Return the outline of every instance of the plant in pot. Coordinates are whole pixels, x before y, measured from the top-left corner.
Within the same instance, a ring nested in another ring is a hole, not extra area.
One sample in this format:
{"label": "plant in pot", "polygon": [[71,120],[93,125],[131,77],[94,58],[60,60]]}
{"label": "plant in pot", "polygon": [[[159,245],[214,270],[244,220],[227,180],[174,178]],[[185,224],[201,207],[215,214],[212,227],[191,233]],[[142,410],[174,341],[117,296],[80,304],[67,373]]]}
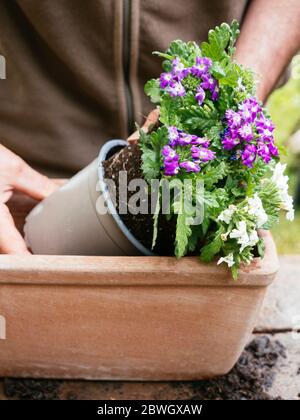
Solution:
{"label": "plant in pot", "polygon": [[[274,142],[274,126],[266,110],[256,98],[254,76],[250,70],[238,65],[234,59],[235,43],[239,33],[238,23],[234,21],[231,25],[223,24],[208,33],[208,41],[198,45],[194,42],[173,41],[165,53],[154,52],[163,59],[163,72],[159,78],[148,81],[144,89],[159,110],[158,118],[146,129],[139,129],[139,139],[130,141],[114,140],[105,144],[96,160],[62,188],[38,206],[28,218],[25,230],[27,242],[34,252],[41,253],[107,255],[130,255],[141,254],[174,255],[178,258],[188,255],[199,255],[202,261],[210,262],[217,256],[217,264],[227,263],[235,280],[241,265],[250,264],[255,257],[264,255],[264,242],[257,231],[270,228],[278,219],[280,210],[285,209],[288,219],[293,219],[293,204],[288,192],[288,177],[284,175],[285,165],[280,164],[278,150]],[[119,174],[127,175],[124,180]],[[136,179],[144,182],[138,185]]]}
{"label": "plant in pot", "polygon": [[[288,192],[287,179],[274,142],[274,127],[266,111],[255,97],[253,73],[236,63],[233,58],[235,41],[238,35],[238,24],[234,22],[230,25],[224,24],[209,32],[208,41],[199,46],[193,42],[173,41],[166,53],[155,53],[163,59],[163,71],[159,78],[148,81],[145,90],[157,108],[149,117],[147,124],[127,140],[112,140],[103,145],[98,158],[34,209],[27,218],[25,236],[29,246],[35,254],[63,254],[59,257],[32,256],[21,259],[2,259],[0,280],[4,285],[0,302],[13,330],[18,331],[0,352],[3,362],[2,375],[33,376],[137,380],[202,379],[228,372],[236,362],[251,334],[268,285],[272,282],[278,268],[276,252],[272,238],[266,232],[277,220],[282,208],[289,219],[293,219],[293,204]],[[70,257],[63,255],[98,255],[98,258]],[[28,336],[27,325],[32,325],[32,333]],[[32,323],[33,311],[39,322]],[[43,335],[43,340],[31,339]],[[15,315],[15,307],[22,312]]]}

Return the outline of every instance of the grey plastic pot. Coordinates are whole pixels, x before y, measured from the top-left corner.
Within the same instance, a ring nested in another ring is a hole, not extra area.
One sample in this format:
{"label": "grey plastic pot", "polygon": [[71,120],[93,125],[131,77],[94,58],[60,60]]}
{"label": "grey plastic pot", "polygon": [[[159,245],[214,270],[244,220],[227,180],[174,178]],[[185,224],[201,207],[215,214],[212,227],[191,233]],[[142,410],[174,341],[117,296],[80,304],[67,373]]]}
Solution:
{"label": "grey plastic pot", "polygon": [[[109,196],[104,179],[104,172],[102,163],[117,150],[128,145],[125,140],[111,140],[102,146],[98,158],[72,178],[52,195],[37,205],[26,218],[26,222],[24,227],[25,241],[34,254],[47,255],[87,255],[110,256],[135,255],[153,255],[150,251],[141,244],[130,232],[119,217]],[[106,206],[109,211],[104,214],[96,210],[100,208],[102,209]]]}

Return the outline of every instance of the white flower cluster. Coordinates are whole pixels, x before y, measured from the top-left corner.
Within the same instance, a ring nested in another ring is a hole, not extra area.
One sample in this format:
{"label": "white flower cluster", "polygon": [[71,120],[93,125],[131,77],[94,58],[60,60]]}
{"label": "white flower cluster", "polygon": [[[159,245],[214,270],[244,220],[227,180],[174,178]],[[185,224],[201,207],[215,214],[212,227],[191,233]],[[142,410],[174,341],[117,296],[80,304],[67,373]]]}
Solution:
{"label": "white flower cluster", "polygon": [[218,260],[217,265],[219,265],[224,262],[225,263],[227,264],[229,268],[233,266],[235,262],[234,261],[233,253],[231,253],[226,256],[227,257],[222,257]]}
{"label": "white flower cluster", "polygon": [[[268,221],[268,216],[264,209],[262,202],[258,194],[256,192],[253,196],[246,199],[239,206],[231,205],[220,213],[216,221],[222,222],[228,225],[232,222],[233,216],[236,214],[238,219],[243,219],[234,222],[234,228],[230,229],[225,233],[221,235],[221,240],[226,241],[228,237],[236,240],[240,248],[239,252],[242,253],[245,248],[255,246],[259,240],[257,229],[262,228]],[[276,186],[281,200],[281,208],[287,212],[286,217],[287,219],[292,221],[294,218],[293,198],[288,194],[288,176],[284,175],[284,172],[286,168],[286,164],[277,163],[273,171],[272,180]],[[218,264],[225,263],[231,268],[234,264],[234,256],[232,252],[227,255],[219,259]],[[255,227],[250,223],[246,224],[248,219],[245,213],[250,216],[249,220],[251,220],[255,223]]]}
{"label": "white flower cluster", "polygon": [[255,217],[256,221],[256,228],[260,228],[268,221],[268,217],[263,207],[263,206],[262,202],[257,193],[255,193],[254,196],[247,199],[248,205],[247,207],[246,205],[246,209],[250,215]]}
{"label": "white flower cluster", "polygon": [[234,229],[230,232],[229,237],[232,238],[236,239],[238,244],[240,245],[240,254],[246,247],[250,246],[254,246],[257,243],[259,239],[257,233],[258,232],[254,229],[250,230],[250,232],[247,231],[247,225],[245,221],[243,220],[244,221],[239,221],[236,225],[236,229]]}
{"label": "white flower cluster", "polygon": [[[256,229],[260,228],[268,221],[268,217],[263,207],[262,201],[256,192],[253,197],[247,198],[244,206],[239,209],[235,206],[231,205],[219,214],[217,220],[229,224],[233,216],[237,212],[247,212],[256,221],[255,229],[247,227],[247,224],[245,220],[238,221],[235,226],[235,228],[227,232],[221,236],[222,240],[226,241],[228,237],[235,239],[240,246],[240,253],[247,247],[256,245],[259,239]],[[233,256],[232,252],[225,257],[219,259],[218,264],[225,263],[230,267],[234,264]]]}
{"label": "white flower cluster", "polygon": [[282,201],[282,209],[287,212],[286,216],[287,220],[294,221],[294,212],[293,201],[292,197],[288,193],[288,176],[283,174],[286,168],[286,164],[281,164],[279,161],[274,168],[273,174],[271,180],[274,182],[278,189],[279,194]]}
{"label": "white flower cluster", "polygon": [[222,221],[226,223],[227,224],[229,224],[231,220],[234,213],[236,212],[237,208],[235,205],[229,205],[229,207],[220,213],[217,219],[218,221]]}

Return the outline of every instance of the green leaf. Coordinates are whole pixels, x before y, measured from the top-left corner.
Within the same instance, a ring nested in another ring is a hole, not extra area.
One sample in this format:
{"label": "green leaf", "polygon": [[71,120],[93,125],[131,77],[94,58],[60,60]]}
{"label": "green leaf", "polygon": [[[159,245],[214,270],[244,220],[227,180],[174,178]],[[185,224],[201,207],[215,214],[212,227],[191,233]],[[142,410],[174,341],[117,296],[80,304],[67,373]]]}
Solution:
{"label": "green leaf", "polygon": [[214,234],[214,239],[209,243],[202,247],[200,257],[203,262],[211,262],[215,256],[219,253],[221,249],[223,244],[223,240],[221,239],[221,235],[226,232],[225,231],[225,227],[224,226],[220,226],[220,227]]}
{"label": "green leaf", "polygon": [[218,62],[214,62],[210,70],[210,71],[215,78],[219,79],[226,76],[226,72],[223,66]]}
{"label": "green leaf", "polygon": [[142,169],[145,180],[149,182],[153,179],[159,178],[160,174],[160,169],[162,165],[162,158],[161,151],[164,146],[168,143],[168,132],[166,127],[160,127],[155,131],[150,134],[146,134],[140,129],[140,145],[142,152]]}
{"label": "green leaf", "polygon": [[153,232],[152,245],[152,249],[155,247],[157,239],[158,233],[158,223],[160,211],[160,188],[159,188],[156,205],[155,212],[153,216]]}
{"label": "green leaf", "polygon": [[179,258],[185,255],[188,247],[189,239],[192,233],[191,227],[187,222],[187,216],[184,211],[183,211],[178,214],[177,219],[176,229],[175,250],[175,254],[177,258]]}
{"label": "green leaf", "polygon": [[235,264],[231,267],[231,271],[232,275],[234,281],[237,281],[239,272],[239,266]]}
{"label": "green leaf", "polygon": [[265,244],[263,239],[261,238],[260,238],[257,244],[256,244],[259,256],[262,258],[264,257],[265,253]]}
{"label": "green leaf", "polygon": [[[175,195],[173,205],[175,214],[177,212],[176,236],[175,241],[175,254],[177,258],[179,258],[185,255],[188,249],[189,239],[192,235],[191,220],[194,212],[194,208],[187,208],[187,203],[185,200],[185,196],[184,187],[178,179],[178,186],[180,189],[181,193]],[[177,183],[175,182],[170,188],[176,188]]]}
{"label": "green leaf", "polygon": [[201,45],[201,49],[204,55],[216,61],[221,61],[224,56],[227,56],[226,52],[226,48],[229,43],[231,35],[231,30],[229,24],[224,23],[219,27],[218,25],[214,30],[210,30],[208,34],[208,42],[203,42]]}
{"label": "green leaf", "polygon": [[201,107],[197,106],[187,106],[181,109],[180,111],[182,123],[186,131],[194,131],[196,130],[204,134],[214,126],[218,125],[219,117],[217,110],[214,108],[209,106],[209,104],[205,104],[205,105]]}
{"label": "green leaf", "polygon": [[146,83],[144,88],[145,92],[150,98],[152,103],[157,104],[161,102],[161,90],[159,85],[159,81],[156,79],[151,79]]}
{"label": "green leaf", "polygon": [[241,75],[241,71],[240,67],[236,64],[234,63],[230,63],[226,68],[225,72],[225,76],[219,79],[219,83],[221,87],[227,85],[233,88],[235,88],[237,85],[238,80]]}
{"label": "green leaf", "polygon": [[208,133],[207,131],[207,137],[210,139],[211,143],[210,141],[211,146],[219,147],[221,140],[221,134],[222,128],[221,124],[217,124],[217,125],[209,129]]}
{"label": "green leaf", "polygon": [[233,20],[230,26],[231,31],[230,40],[228,48],[228,52],[230,56],[234,56],[233,55],[235,51],[235,44],[240,32],[239,26],[240,26],[238,21],[237,20]]}
{"label": "green leaf", "polygon": [[190,252],[194,252],[197,247],[198,244],[200,239],[202,238],[203,234],[202,224],[198,224],[200,225],[191,226],[192,232],[188,242],[188,249]]}
{"label": "green leaf", "polygon": [[144,176],[145,180],[149,182],[153,179],[155,179],[159,176],[160,172],[160,160],[157,160],[157,156],[155,151],[150,149],[146,149],[148,150],[143,151],[142,160],[142,169]]}
{"label": "green leaf", "polygon": [[175,57],[169,54],[165,53],[164,53],[157,51],[153,51],[152,54],[171,61],[171,60]]}
{"label": "green leaf", "polygon": [[204,175],[203,176],[204,183],[206,188],[209,189],[214,185],[224,178],[228,173],[228,168],[225,162],[221,161],[217,166],[213,165],[210,165],[206,166]]}
{"label": "green leaf", "polygon": [[164,95],[161,102],[160,109],[160,114],[159,119],[161,123],[167,126],[171,126],[174,125],[180,128],[180,119],[178,113],[178,109],[180,105],[180,99],[178,98],[172,98],[168,95]]}
{"label": "green leaf", "polygon": [[261,185],[261,189],[257,192],[262,202],[264,210],[268,216],[268,222],[262,227],[265,229],[271,229],[279,220],[279,214],[281,206],[281,199],[277,187],[273,181],[269,179],[264,179]]}
{"label": "green leaf", "polygon": [[180,57],[181,61],[185,64],[188,64],[188,62],[190,55],[190,49],[187,43],[180,40],[176,40],[172,41],[166,53],[167,55],[172,56],[172,58],[176,57]]}

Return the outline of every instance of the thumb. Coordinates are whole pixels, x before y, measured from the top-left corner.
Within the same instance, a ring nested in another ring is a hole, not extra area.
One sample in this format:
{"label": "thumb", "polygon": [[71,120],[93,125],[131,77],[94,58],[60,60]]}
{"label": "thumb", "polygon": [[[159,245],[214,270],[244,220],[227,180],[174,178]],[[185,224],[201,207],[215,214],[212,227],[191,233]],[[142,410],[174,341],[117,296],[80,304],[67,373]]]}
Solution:
{"label": "thumb", "polygon": [[[158,122],[159,116],[159,108],[156,108],[149,113],[142,127],[142,130],[146,133]],[[139,139],[139,130],[137,130],[127,138],[128,143],[134,144],[132,143],[137,143]]]}
{"label": "thumb", "polygon": [[47,177],[43,175],[36,171],[23,161],[22,162],[21,167],[17,177],[12,181],[12,186],[17,190],[37,200],[41,200],[45,198],[54,192],[59,187],[56,183],[52,181]]}

